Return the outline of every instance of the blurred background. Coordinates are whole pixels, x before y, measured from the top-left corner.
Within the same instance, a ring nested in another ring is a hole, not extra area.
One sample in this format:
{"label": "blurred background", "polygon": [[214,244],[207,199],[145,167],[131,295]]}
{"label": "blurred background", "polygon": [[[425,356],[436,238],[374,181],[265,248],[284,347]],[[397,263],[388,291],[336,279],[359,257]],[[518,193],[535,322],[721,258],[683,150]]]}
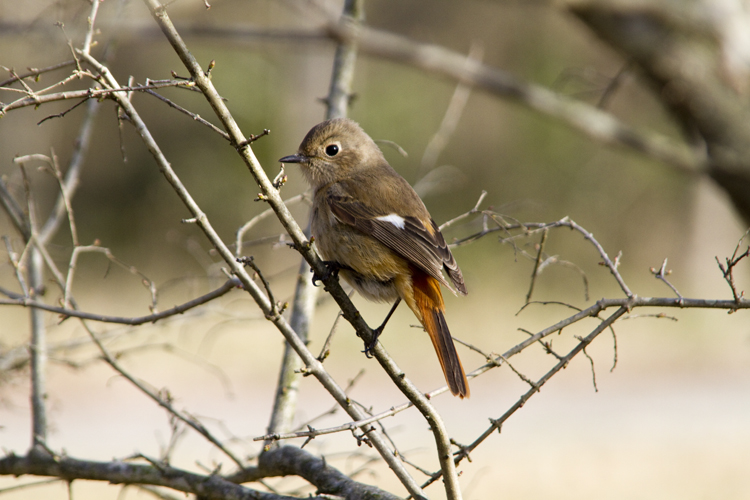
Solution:
{"label": "blurred background", "polygon": [[[579,356],[461,466],[465,498],[708,498],[740,499],[750,497],[750,323],[745,312],[641,309],[615,326],[617,367],[612,335],[603,335],[587,350],[595,366],[596,390],[589,360]],[[667,258],[671,281],[684,297],[732,299],[715,261],[730,256],[746,228],[721,190],[706,178],[686,175],[638,153],[601,144],[523,106],[475,89],[436,164],[441,173],[422,198],[439,224],[471,209],[484,189],[488,194],[482,206],[523,222],[549,222],[568,216],[594,234],[612,258],[622,251],[620,272],[638,296],[674,296],[649,270]],[[269,176],[277,175],[280,157],[294,153],[307,130],[325,117],[320,99],[328,94],[335,43],[318,33],[324,17],[302,2],[213,1],[209,10],[198,0],[172,2],[168,11],[191,51],[205,68],[214,59],[213,81],[246,136],[271,130],[252,147]],[[165,322],[138,328],[94,325],[132,373],[157,389],[168,388],[178,406],[201,419],[243,455],[258,454],[271,406],[283,341],[244,294],[236,290],[221,300]],[[188,214],[129,123],[118,124],[115,104],[104,100],[96,116],[92,141],[73,206],[81,244],[99,242],[156,284],[162,311],[222,284],[221,262],[195,225],[180,223]],[[463,53],[481,49],[483,62],[570,97],[595,105],[626,62],[573,17],[546,2],[471,2],[366,0],[367,25]],[[108,460],[138,453],[157,457],[171,439],[168,416],[99,360],[93,348],[70,348],[71,342],[87,335],[78,322],[47,316],[51,346],[59,345],[49,369],[50,447],[81,459]],[[523,307],[533,264],[493,235],[454,250],[471,293],[465,298],[445,297],[453,335],[493,353],[503,352],[527,337],[519,328],[535,332],[571,314],[569,309],[554,305]],[[457,82],[395,62],[361,53],[357,61],[350,115],[375,139],[395,141],[409,157],[383,146],[390,164],[414,185],[423,179],[422,155],[442,122]],[[257,187],[235,151],[221,137],[149,95],[135,94],[132,100],[181,179],[226,242],[233,242],[236,228],[268,207],[256,201]],[[0,64],[20,72],[72,59],[66,36],[80,45],[90,7],[88,1],[0,1]],[[111,1],[101,4],[94,56],[105,58],[119,83],[171,78],[170,71],[186,76],[185,70],[141,2]],[[46,116],[67,110],[74,103],[64,102],[15,110],[0,119],[0,173],[21,201],[24,197],[23,180],[13,157],[54,151],[63,166],[69,162],[86,106],[38,124]],[[549,234],[546,251],[581,268],[588,278],[588,301],[580,273],[567,266],[549,266],[538,279],[533,298],[587,307],[600,298],[623,296],[592,247],[577,233],[557,229]],[[83,256],[72,288],[81,310],[120,316],[149,315],[149,295],[139,277],[97,255]],[[456,441],[468,444],[529,388],[504,367],[472,381],[472,398],[464,402],[444,395],[435,401]],[[345,324],[340,325],[326,366],[343,386],[364,369],[350,393],[377,412],[403,401],[374,361],[359,354],[362,344]],[[418,387],[429,391],[444,383],[430,344],[406,309],[400,308],[381,341]],[[681,141],[681,131],[636,73],[627,73],[606,109],[625,123]],[[278,300],[291,300],[300,257],[279,240],[281,226],[270,217],[252,232],[247,250],[270,280]],[[30,444],[27,366],[4,371],[0,387],[0,445],[22,455]],[[358,479],[404,494],[382,463],[368,463],[369,449],[353,456],[351,435],[318,438],[307,447]],[[403,453],[428,470],[437,470],[431,435],[417,413],[410,410],[384,422]],[[189,431],[177,444],[172,464],[201,471],[227,459]],[[7,353],[28,343],[28,311],[4,305],[0,310],[0,352]],[[38,212],[45,217],[57,195],[56,179],[30,162],[28,173]],[[330,410],[334,402],[311,378],[303,380],[299,423]],[[542,376],[555,362],[538,347],[512,359],[515,367],[534,380]],[[337,306],[321,294],[310,349],[317,354],[336,316]],[[213,113],[199,94],[170,88],[160,93],[216,124]],[[58,484],[6,493],[4,498],[66,498],[67,485]],[[75,482],[75,498],[118,498],[118,487]],[[49,250],[64,270],[73,245],[65,227]],[[562,353],[596,324],[591,321],[552,340]],[[288,166],[284,198],[304,192],[307,185],[293,166]],[[19,292],[5,248],[0,266],[0,287]],[[480,222],[471,218],[445,232],[448,240],[477,232]],[[370,324],[378,324],[388,308],[355,300]],[[0,230],[17,253],[24,249],[7,216],[2,215]],[[480,355],[458,347],[467,370],[485,363]],[[314,424],[322,428],[349,421],[341,411]],[[736,269],[738,289],[748,286],[747,264]],[[37,480],[0,478],[0,490]],[[64,70],[41,77],[39,89],[65,76]],[[293,212],[304,225],[307,206],[298,203]],[[532,253],[537,237],[517,243]],[[87,81],[70,81],[63,89],[85,88]],[[60,294],[51,286],[46,300],[53,305]],[[428,490],[432,498],[444,497],[439,485]],[[3,90],[0,102],[18,97]],[[149,496],[132,489],[128,497]],[[646,317],[663,311],[667,318]]]}

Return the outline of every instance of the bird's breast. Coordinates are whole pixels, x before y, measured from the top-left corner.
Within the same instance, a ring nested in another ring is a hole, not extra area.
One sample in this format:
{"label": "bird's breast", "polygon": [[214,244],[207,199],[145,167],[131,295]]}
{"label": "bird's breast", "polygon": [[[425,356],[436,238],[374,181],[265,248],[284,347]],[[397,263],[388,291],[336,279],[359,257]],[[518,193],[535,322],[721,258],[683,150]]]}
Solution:
{"label": "bird's breast", "polygon": [[343,268],[340,275],[360,293],[371,300],[384,301],[394,300],[398,296],[393,283],[395,279],[411,276],[407,261],[374,238],[335,218],[327,207],[318,205],[313,207],[311,230],[318,251],[324,260],[338,262]]}

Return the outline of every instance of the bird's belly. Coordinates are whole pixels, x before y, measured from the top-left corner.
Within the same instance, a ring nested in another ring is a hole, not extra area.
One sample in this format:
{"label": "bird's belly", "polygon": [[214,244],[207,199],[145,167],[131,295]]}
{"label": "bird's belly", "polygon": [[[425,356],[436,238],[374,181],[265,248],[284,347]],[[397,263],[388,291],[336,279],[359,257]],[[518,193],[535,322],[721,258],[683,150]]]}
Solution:
{"label": "bird's belly", "polygon": [[338,263],[341,267],[340,276],[367,299],[377,301],[394,301],[398,296],[395,280],[410,277],[408,263],[400,256],[378,241],[352,227],[336,222],[339,226],[336,231],[323,230],[313,222],[313,233],[318,251],[324,260]]}
{"label": "bird's belly", "polygon": [[343,269],[338,274],[360,294],[369,300],[380,302],[394,302],[398,297],[398,292],[395,283],[395,278],[385,280],[381,280],[371,277],[367,277],[354,271]]}

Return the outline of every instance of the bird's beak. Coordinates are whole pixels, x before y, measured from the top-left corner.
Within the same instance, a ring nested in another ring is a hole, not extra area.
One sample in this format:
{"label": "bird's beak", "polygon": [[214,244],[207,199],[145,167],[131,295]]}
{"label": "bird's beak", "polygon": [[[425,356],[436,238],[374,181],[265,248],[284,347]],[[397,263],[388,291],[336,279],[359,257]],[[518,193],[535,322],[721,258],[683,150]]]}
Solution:
{"label": "bird's beak", "polygon": [[309,158],[303,155],[299,154],[296,154],[292,155],[286,156],[280,159],[279,162],[284,163],[307,163],[309,159]]}

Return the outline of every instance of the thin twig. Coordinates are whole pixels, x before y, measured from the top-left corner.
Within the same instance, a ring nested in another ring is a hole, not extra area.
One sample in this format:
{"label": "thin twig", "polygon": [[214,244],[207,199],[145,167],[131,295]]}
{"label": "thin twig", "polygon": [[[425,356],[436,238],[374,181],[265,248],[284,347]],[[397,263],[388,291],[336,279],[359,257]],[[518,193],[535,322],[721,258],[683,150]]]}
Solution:
{"label": "thin twig", "polygon": [[6,247],[6,251],[11,264],[14,270],[15,276],[22,291],[22,298],[28,298],[32,296],[28,286],[25,274],[22,270],[22,265],[18,255],[13,249],[11,241],[9,237],[4,234],[2,237]]}
{"label": "thin twig", "polygon": [[666,278],[667,275],[671,274],[671,270],[666,269],[667,262],[667,258],[665,258],[658,272],[654,267],[650,268],[651,273],[658,279],[662,281],[676,294],[678,298],[682,299],[683,297],[679,292]]}
{"label": "thin twig", "polygon": [[[318,359],[322,362],[329,356],[330,352],[330,346],[332,341],[338,325],[340,321],[343,316],[343,312],[339,311],[329,331],[329,333],[321,349]],[[354,289],[350,293],[350,298],[354,293]]]}
{"label": "thin twig", "polygon": [[23,210],[10,193],[4,179],[0,177],[0,203],[10,218],[14,226],[26,242],[31,236],[31,230]]}
{"label": "thin twig", "polygon": [[533,388],[536,388],[536,383],[531,380],[519,371],[502,355],[498,355],[499,358],[502,359],[507,366],[523,381],[525,382]]}
{"label": "thin twig", "polygon": [[[47,404],[46,380],[47,362],[46,327],[42,311],[37,309],[30,309],[31,326],[30,353],[31,379],[32,427],[32,447],[36,449],[44,447],[47,439]],[[33,247],[30,253],[28,261],[28,277],[30,286],[34,296],[41,291],[44,285],[44,265],[42,256],[37,247]],[[34,222],[30,225],[34,228]]]}
{"label": "thin twig", "polygon": [[[271,216],[275,213],[272,208],[268,208],[245,223],[236,231],[235,248],[235,254],[236,258],[240,258],[242,256],[244,236],[248,231],[254,227],[261,221]],[[285,205],[290,206],[308,198],[304,193],[292,197],[284,201]]]}
{"label": "thin twig", "polygon": [[[585,347],[582,350],[585,357],[589,360],[591,368],[593,385],[595,392],[598,392],[596,377],[595,366],[593,358],[587,353]],[[575,338],[580,341],[584,340],[580,337],[576,336]]]}
{"label": "thin twig", "polygon": [[[526,403],[533,395],[540,391],[541,387],[548,381],[558,372],[567,366],[570,361],[599,335],[603,331],[628,311],[628,307],[619,307],[614,313],[600,323],[589,335],[584,338],[565,356],[551,369],[547,373],[534,383],[528,391],[498,419],[491,419],[491,426],[486,430],[465,449],[472,452],[476,448],[495,431],[499,432],[504,422]],[[427,482],[422,485],[423,489],[441,477],[441,473],[437,473]],[[456,458],[457,463],[461,461],[464,456],[461,455]]]}
{"label": "thin twig", "polygon": [[266,314],[267,319],[277,315],[281,315],[288,306],[288,303],[280,304],[275,299],[269,283],[258,266],[254,261],[254,259],[251,255],[250,257],[243,257],[238,260],[239,262],[252,268],[256,276],[261,280],[267,295],[268,299],[272,305],[270,312]]}
{"label": "thin twig", "polygon": [[89,54],[92,46],[93,38],[95,31],[95,23],[99,7],[102,0],[92,0],[91,3],[92,5],[91,10],[87,19],[88,25],[89,25],[85,35],[83,44],[82,49],[82,53]]}
{"label": "thin twig", "polygon": [[132,384],[166,410],[172,415],[179,419],[200,434],[219,449],[226,455],[241,469],[244,467],[243,463],[216,438],[197,420],[193,417],[174,408],[171,398],[168,392],[163,391],[156,392],[149,388],[144,384],[137,380],[116,361],[100,341],[94,331],[87,326],[84,321],[85,327],[95,345],[99,348],[103,358],[112,368],[123,376]]}
{"label": "thin twig", "polygon": [[474,61],[467,62],[465,55],[438,46],[415,42],[405,37],[368,27],[355,30],[346,24],[330,18],[325,31],[336,40],[356,40],[363,52],[397,61],[452,78],[458,81],[473,85],[477,88],[518,102],[547,116],[560,120],[572,128],[602,143],[616,145],[637,151],[659,160],[681,172],[693,174],[703,170],[708,160],[684,146],[676,144],[652,132],[644,133],[618,120],[615,116],[588,104],[570,99],[538,85],[522,81],[505,71]]}
{"label": "thin twig", "polygon": [[480,195],[475,205],[472,209],[449,220],[439,226],[441,232],[458,222],[470,216],[480,212],[479,207],[486,197],[488,193],[483,190]]}
{"label": "thin twig", "polygon": [[540,270],[540,265],[542,260],[542,256],[544,252],[544,247],[548,236],[549,228],[545,228],[542,232],[541,240],[538,245],[538,249],[534,267],[532,273],[529,289],[525,301],[527,305],[530,302],[538,274]]}
{"label": "thin twig", "polygon": [[19,306],[51,312],[59,315],[64,318],[71,317],[100,322],[136,326],[148,323],[153,323],[185,312],[196,307],[212,301],[234,289],[241,286],[240,280],[232,278],[216,289],[206,294],[179,305],[160,312],[138,317],[127,317],[111,316],[85,312],[68,308],[52,306],[42,303],[28,297],[4,292],[11,299],[0,299],[0,305]]}
{"label": "thin twig", "polygon": [[[420,165],[419,174],[423,176],[435,167],[437,160],[439,156],[447,145],[450,138],[453,135],[467,103],[472,90],[472,85],[463,82],[459,82],[455,89],[437,132],[433,136],[425,149]],[[473,43],[467,57],[467,66],[469,61],[481,61],[483,54],[483,48],[479,43]]]}
{"label": "thin twig", "polygon": [[[71,201],[70,194],[68,190],[67,184],[59,167],[59,162],[56,154],[51,150],[50,156],[51,160],[50,164],[53,170],[53,174],[58,182],[60,190],[60,197],[68,217],[70,231],[73,245],[78,246],[79,244],[78,233]],[[99,4],[98,0],[94,0],[94,4]],[[53,213],[50,217],[54,217]]]}
{"label": "thin twig", "polygon": [[731,289],[735,302],[740,303],[744,298],[744,291],[738,292],[735,285],[733,271],[736,265],[745,258],[750,256],[750,246],[748,246],[747,250],[739,254],[738,253],[743,242],[750,234],[750,230],[747,230],[739,240],[731,257],[725,259],[726,267],[724,267],[716,256],[716,260],[725,280]]}
{"label": "thin twig", "polygon": [[[227,140],[231,140],[228,134],[197,114],[190,111],[167,98],[150,89],[145,89],[144,91],[149,94],[164,102],[169,106],[192,118],[193,120],[206,126]],[[151,81],[147,80],[146,84],[148,85]]]}
{"label": "thin twig", "polygon": [[[12,74],[12,78],[0,82],[0,87],[4,87],[15,82],[29,78],[36,78],[45,73],[51,72],[60,69],[75,65],[75,60],[70,60],[39,69],[35,68],[28,68],[29,71],[20,75],[10,71],[9,68],[1,67]],[[9,90],[7,89],[0,89],[1,90]]]}
{"label": "thin twig", "polygon": [[[239,264],[213,228],[208,219],[181,182],[131,103],[127,100],[124,92],[113,92],[113,97],[125,112],[154,157],[160,170],[195,218],[200,228],[264,313],[268,312],[271,306],[264,294]],[[156,0],[147,0],[152,14],[170,40],[178,55],[189,70],[196,84],[204,93],[235,143],[240,143],[244,136],[226,108],[225,104],[196,60],[188,51],[164,9]],[[239,151],[283,225],[295,242],[295,246],[319,273],[323,274],[325,266],[311,247],[308,240],[294,220],[250,149],[247,145]],[[309,373],[313,374],[351,416],[358,420],[361,415],[360,411],[349,404],[345,394],[309,351],[282,316],[277,316],[271,320],[288,342],[303,360]],[[386,443],[377,437],[369,436],[379,452],[409,491],[417,495],[422,495],[421,490],[399,461],[393,456]],[[334,278],[324,280],[347,314],[347,318],[360,332],[371,332]],[[85,55],[81,57],[100,72],[102,84],[114,88],[120,87],[107,68],[91,57]],[[401,372],[395,365],[390,368],[401,386],[413,386],[401,377]],[[379,356],[383,357],[385,353],[380,351]]]}
{"label": "thin twig", "polygon": [[79,256],[84,253],[101,253],[105,255],[109,261],[115,264],[140,278],[142,283],[149,291],[151,300],[150,309],[156,312],[157,292],[155,283],[135,267],[127,264],[116,257],[108,248],[99,246],[99,242],[95,240],[94,244],[85,246],[76,246],[73,251],[69,260],[67,276],[65,280],[64,297],[64,306],[69,309],[70,303],[72,286]]}
{"label": "thin twig", "polygon": [[69,163],[63,180],[60,184],[60,191],[53,210],[39,231],[39,240],[45,245],[55,233],[66,214],[71,214],[70,203],[65,201],[73,198],[80,183],[80,178],[84,162],[93,133],[94,126],[94,119],[100,107],[97,100],[88,100],[86,114],[81,125]]}
{"label": "thin twig", "polygon": [[32,95],[18,99],[7,104],[0,106],[0,117],[12,110],[32,106],[37,106],[51,102],[75,99],[81,99],[86,100],[106,97],[110,97],[113,93],[120,92],[146,91],[152,89],[156,89],[168,87],[191,87],[193,83],[179,80],[174,80],[166,83],[130,86],[101,89],[94,89],[90,88],[85,90],[67,91],[50,94],[42,94],[41,91],[32,93]]}

